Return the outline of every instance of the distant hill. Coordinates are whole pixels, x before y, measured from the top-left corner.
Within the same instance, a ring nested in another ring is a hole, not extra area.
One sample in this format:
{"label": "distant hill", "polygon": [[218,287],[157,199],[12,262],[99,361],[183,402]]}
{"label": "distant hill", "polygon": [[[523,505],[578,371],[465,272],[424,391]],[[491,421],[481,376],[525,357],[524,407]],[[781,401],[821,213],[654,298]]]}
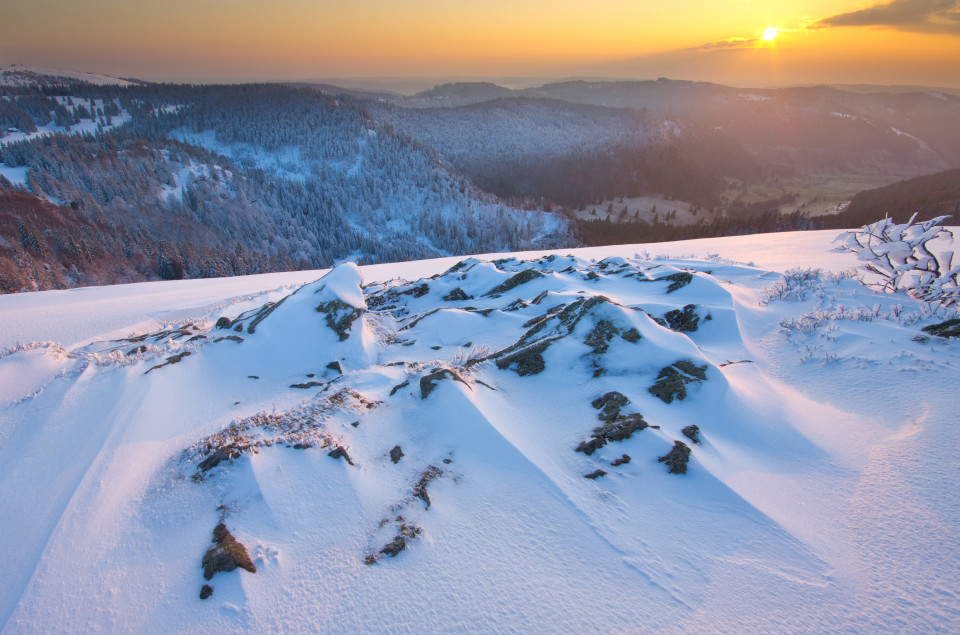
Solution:
{"label": "distant hill", "polygon": [[951,224],[955,224],[960,216],[960,169],[952,169],[946,171],[905,180],[891,185],[861,192],[853,197],[850,204],[841,216],[846,222],[845,227],[872,222],[887,215],[899,222],[905,222],[912,214],[917,213],[920,220],[942,215],[950,215],[954,217]]}
{"label": "distant hill", "polygon": [[86,72],[43,69],[20,64],[0,67],[0,85],[13,86],[30,86],[37,87],[81,82],[91,84],[105,86],[128,86],[141,85],[147,83],[137,80],[123,79],[110,76]]}
{"label": "distant hill", "polygon": [[455,82],[438,85],[433,88],[403,99],[399,104],[410,107],[447,107],[474,104],[512,95],[514,91],[490,82]]}

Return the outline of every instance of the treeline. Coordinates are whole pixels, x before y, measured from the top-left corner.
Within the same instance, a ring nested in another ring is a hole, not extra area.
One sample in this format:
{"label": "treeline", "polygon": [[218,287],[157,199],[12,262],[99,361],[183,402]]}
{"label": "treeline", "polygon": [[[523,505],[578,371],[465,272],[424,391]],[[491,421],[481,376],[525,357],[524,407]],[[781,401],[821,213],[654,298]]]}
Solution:
{"label": "treeline", "polygon": [[830,228],[862,226],[888,216],[898,223],[906,222],[914,213],[918,213],[918,220],[925,220],[942,215],[952,215],[951,224],[960,223],[960,168],[913,178],[879,188],[860,192],[853,197],[849,205],[841,214],[824,219],[825,227]]}
{"label": "treeline", "polygon": [[307,264],[288,260],[282,253],[270,257],[249,251],[240,243],[210,247],[192,242],[160,240],[142,227],[135,228],[111,222],[104,216],[90,218],[76,214],[70,207],[55,205],[21,190],[11,190],[0,181],[0,293],[6,293],[163,279],[218,277],[304,268]]}
{"label": "treeline", "polygon": [[[53,85],[40,87],[4,87],[4,93],[0,100],[0,137],[10,131],[29,133],[36,132],[38,128],[52,123],[59,127],[66,128],[78,124],[84,119],[96,121],[104,126],[110,126],[112,118],[121,113],[116,99],[104,94],[99,98],[70,93],[72,87],[63,85]],[[85,94],[89,91],[77,91]]]}
{"label": "treeline", "polygon": [[[111,104],[130,113],[131,121],[117,128],[82,134],[52,134],[0,146],[0,159],[10,167],[27,167],[27,191],[0,180],[7,208],[22,211],[30,193],[54,202],[57,212],[35,212],[35,221],[0,227],[0,243],[5,249],[5,289],[116,282],[133,279],[228,275],[306,267],[322,269],[345,257],[373,262],[419,259],[442,255],[569,245],[572,237],[565,219],[555,215],[513,209],[474,188],[467,180],[442,168],[432,152],[371,119],[360,103],[331,99],[308,89],[257,85],[206,87],[156,85],[124,88],[80,85],[33,91],[42,109],[68,100],[75,112],[84,103]],[[56,247],[60,226],[88,227],[85,241],[97,256],[80,257]],[[98,268],[95,262],[113,262],[127,253],[129,265]],[[108,234],[139,243],[122,250]],[[10,275],[10,265],[20,268],[20,278]]]}
{"label": "treeline", "polygon": [[723,216],[710,220],[702,219],[696,224],[677,225],[658,222],[650,223],[640,220],[629,222],[615,222],[598,219],[577,222],[576,227],[577,237],[585,244],[590,246],[659,242],[715,237],[777,232],[810,230],[824,228],[820,218],[810,218],[800,212],[780,213],[774,208],[753,215]]}

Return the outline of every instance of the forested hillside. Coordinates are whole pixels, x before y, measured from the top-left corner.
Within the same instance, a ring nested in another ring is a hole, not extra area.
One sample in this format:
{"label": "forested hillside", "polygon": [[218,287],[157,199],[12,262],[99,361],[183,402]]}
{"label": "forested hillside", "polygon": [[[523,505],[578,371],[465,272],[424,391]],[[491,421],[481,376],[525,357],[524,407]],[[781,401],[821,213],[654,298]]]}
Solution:
{"label": "forested hillside", "polygon": [[[448,254],[570,244],[566,220],[543,212],[515,210],[472,186],[466,179],[443,168],[430,150],[374,121],[360,103],[337,100],[308,89],[254,85],[226,87],[156,86],[122,88],[76,85],[36,88],[8,88],[1,102],[7,136],[0,139],[5,178],[0,175],[0,232],[0,288],[6,291],[145,279],[229,275],[281,269],[330,267],[337,259],[353,258],[370,262],[408,260]],[[59,232],[74,226],[87,228],[86,244],[100,245],[91,252],[62,247]],[[114,237],[128,234],[142,237],[120,247]],[[85,104],[101,104],[100,111],[91,113]],[[112,127],[120,114],[125,115],[123,126]]]}
{"label": "forested hillside", "polygon": [[[764,171],[736,140],[716,131],[635,110],[569,103],[557,100],[510,97],[457,107],[417,108],[377,105],[374,114],[440,152],[451,165],[485,190],[507,197],[545,198],[576,209],[608,198],[659,193],[706,207],[716,206],[725,184],[723,176],[756,181]],[[429,91],[433,99],[451,92],[457,85],[445,91]],[[469,95],[490,91],[471,91],[468,84],[458,88]],[[416,104],[431,103],[418,96]]]}

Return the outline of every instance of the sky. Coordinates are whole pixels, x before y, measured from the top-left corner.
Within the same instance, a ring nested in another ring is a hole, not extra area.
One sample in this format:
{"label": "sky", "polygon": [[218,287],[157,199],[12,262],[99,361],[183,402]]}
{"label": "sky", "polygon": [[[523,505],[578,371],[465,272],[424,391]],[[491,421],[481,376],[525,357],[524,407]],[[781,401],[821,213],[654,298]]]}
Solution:
{"label": "sky", "polygon": [[17,63],[61,70],[78,70],[161,81],[222,81],[418,77],[459,78],[662,77],[758,86],[822,83],[910,84],[960,88],[960,0],[895,0],[880,3],[852,0],[675,0],[671,2],[640,0],[408,0],[270,0],[0,0],[0,65]]}

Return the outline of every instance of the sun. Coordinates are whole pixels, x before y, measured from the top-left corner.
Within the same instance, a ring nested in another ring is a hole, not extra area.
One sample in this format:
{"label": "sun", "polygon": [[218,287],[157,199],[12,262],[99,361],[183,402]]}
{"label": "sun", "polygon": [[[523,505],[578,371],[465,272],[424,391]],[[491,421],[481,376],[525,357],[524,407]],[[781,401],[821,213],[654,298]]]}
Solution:
{"label": "sun", "polygon": [[769,42],[775,40],[778,34],[778,27],[771,26],[765,29],[762,34],[762,40]]}

